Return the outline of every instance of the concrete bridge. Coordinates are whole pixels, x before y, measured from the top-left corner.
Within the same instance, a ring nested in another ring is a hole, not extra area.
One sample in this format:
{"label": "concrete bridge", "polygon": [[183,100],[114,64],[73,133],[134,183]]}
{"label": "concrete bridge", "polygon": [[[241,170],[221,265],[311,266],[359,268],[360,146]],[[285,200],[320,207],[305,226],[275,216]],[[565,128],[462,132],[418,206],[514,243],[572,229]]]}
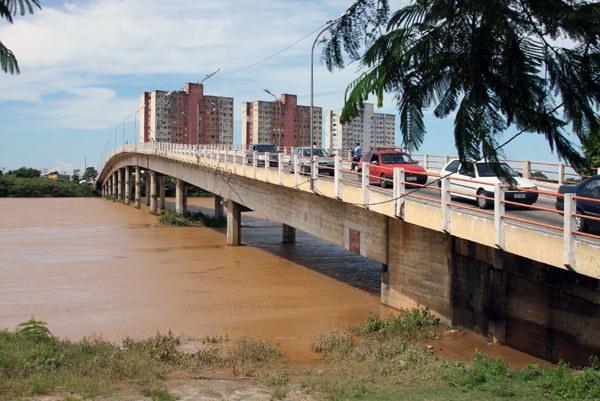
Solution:
{"label": "concrete bridge", "polygon": [[565,196],[564,231],[556,233],[508,217],[503,199],[504,187],[496,186],[494,211],[484,215],[471,210],[454,207],[450,200],[446,179],[442,180],[441,200],[435,201],[406,189],[403,170],[395,169],[393,191],[384,191],[368,185],[368,167],[362,171],[362,182],[345,179],[342,159],[335,157],[334,177],[320,177],[315,164],[311,175],[301,175],[298,160],[279,154],[276,163],[261,163],[260,156],[254,157],[249,165],[243,151],[169,144],[130,144],[119,148],[107,158],[98,180],[104,194],[141,207],[141,174],[147,175],[146,199],[152,213],[164,208],[164,176],[174,177],[176,184],[176,211],[182,214],[186,207],[186,185],[194,185],[214,193],[218,201],[223,200],[227,216],[227,244],[240,245],[240,214],[245,210],[254,210],[283,225],[283,241],[294,242],[295,228],[381,263],[381,302],[396,308],[427,307],[445,323],[466,328],[489,338],[550,360],[566,359],[576,364],[586,364],[590,355],[600,355],[600,261],[600,241],[574,234],[572,227],[575,201]]}

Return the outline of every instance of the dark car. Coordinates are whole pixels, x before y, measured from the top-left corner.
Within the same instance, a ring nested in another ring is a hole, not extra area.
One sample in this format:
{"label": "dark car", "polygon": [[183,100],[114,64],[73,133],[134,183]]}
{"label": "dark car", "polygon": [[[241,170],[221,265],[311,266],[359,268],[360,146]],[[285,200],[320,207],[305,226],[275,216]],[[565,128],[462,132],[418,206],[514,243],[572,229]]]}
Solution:
{"label": "dark car", "polygon": [[266,143],[251,144],[245,154],[246,161],[249,165],[253,163],[254,152],[256,152],[257,160],[257,166],[265,166],[265,159],[268,158],[270,167],[278,167],[278,153],[280,153],[274,145]]}
{"label": "dark car", "polygon": [[[580,199],[576,199],[576,209],[578,214],[586,215],[598,218],[600,218],[600,175],[594,175],[577,184],[573,185],[560,185],[558,193],[562,194],[573,193],[579,197],[583,197],[597,200],[598,201]],[[591,228],[600,229],[600,221],[575,216],[576,226],[575,231],[587,232]],[[564,210],[564,197],[557,197],[555,206],[557,210]]]}

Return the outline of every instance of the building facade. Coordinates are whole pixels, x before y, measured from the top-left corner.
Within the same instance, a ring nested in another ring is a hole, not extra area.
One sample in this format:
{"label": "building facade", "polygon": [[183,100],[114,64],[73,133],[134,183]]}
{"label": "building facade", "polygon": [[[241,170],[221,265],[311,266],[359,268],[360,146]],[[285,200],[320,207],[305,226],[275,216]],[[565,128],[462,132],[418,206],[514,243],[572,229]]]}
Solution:
{"label": "building facade", "polygon": [[[297,95],[282,94],[281,99],[274,101],[255,101],[242,103],[242,146],[245,148],[251,144],[260,143],[270,143],[280,148],[287,147],[310,146],[310,107],[297,105]],[[320,148],[322,141],[322,108],[313,106],[313,140]]]}
{"label": "building facade", "polygon": [[326,113],[326,128],[325,147],[333,149],[353,149],[356,142],[360,143],[365,150],[372,149],[378,147],[395,145],[395,114],[374,113],[374,109],[373,104],[365,103],[364,108],[360,110],[360,114],[349,123],[342,125],[340,122],[340,117],[342,113],[342,109],[336,110],[328,110]]}
{"label": "building facade", "polygon": [[184,90],[170,92],[157,90],[150,92],[142,92],[140,99],[140,142],[166,142],[186,144],[233,144],[233,98],[229,97],[209,96],[203,94],[203,84],[186,83]]}

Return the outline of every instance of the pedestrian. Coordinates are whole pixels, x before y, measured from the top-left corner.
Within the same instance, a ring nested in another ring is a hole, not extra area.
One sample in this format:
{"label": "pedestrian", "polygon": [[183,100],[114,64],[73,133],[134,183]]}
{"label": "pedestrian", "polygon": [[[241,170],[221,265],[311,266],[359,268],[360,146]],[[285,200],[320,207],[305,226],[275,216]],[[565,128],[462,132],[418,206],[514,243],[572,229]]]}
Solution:
{"label": "pedestrian", "polygon": [[361,159],[363,150],[359,142],[357,142],[355,147],[352,153],[352,161],[351,170],[353,171],[360,160]]}

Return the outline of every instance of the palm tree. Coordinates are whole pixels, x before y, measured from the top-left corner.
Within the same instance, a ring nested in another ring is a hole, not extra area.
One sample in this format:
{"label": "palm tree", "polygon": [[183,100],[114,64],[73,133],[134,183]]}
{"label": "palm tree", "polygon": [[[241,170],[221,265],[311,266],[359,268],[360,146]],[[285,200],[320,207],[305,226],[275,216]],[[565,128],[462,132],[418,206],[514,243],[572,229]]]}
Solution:
{"label": "palm tree", "polygon": [[[13,19],[12,16],[18,14],[23,15],[27,12],[32,13],[34,12],[34,6],[41,9],[40,0],[0,0],[0,17],[5,18],[9,23],[13,23]],[[0,41],[0,66],[5,73],[15,74],[20,72],[16,58],[12,51],[9,49]]]}
{"label": "palm tree", "polygon": [[[400,117],[401,131],[404,143],[412,148],[419,148],[426,132],[423,118],[425,109],[432,107],[435,117],[443,118],[455,113],[454,128],[455,143],[461,162],[467,162],[484,157],[493,162],[503,154],[498,139],[511,126],[517,127],[518,134],[529,132],[544,135],[551,149],[575,167],[583,167],[584,160],[565,134],[568,125],[583,143],[587,133],[597,131],[599,126],[596,111],[600,101],[600,3],[580,0],[417,0],[397,11],[388,19],[387,0],[359,0],[350,8],[350,12],[333,30],[323,53],[329,69],[345,67],[343,53],[360,62],[363,73],[347,87],[342,123],[356,116],[370,94],[376,95],[380,106],[385,92],[395,94]],[[364,42],[367,47],[361,56],[359,50]]]}

